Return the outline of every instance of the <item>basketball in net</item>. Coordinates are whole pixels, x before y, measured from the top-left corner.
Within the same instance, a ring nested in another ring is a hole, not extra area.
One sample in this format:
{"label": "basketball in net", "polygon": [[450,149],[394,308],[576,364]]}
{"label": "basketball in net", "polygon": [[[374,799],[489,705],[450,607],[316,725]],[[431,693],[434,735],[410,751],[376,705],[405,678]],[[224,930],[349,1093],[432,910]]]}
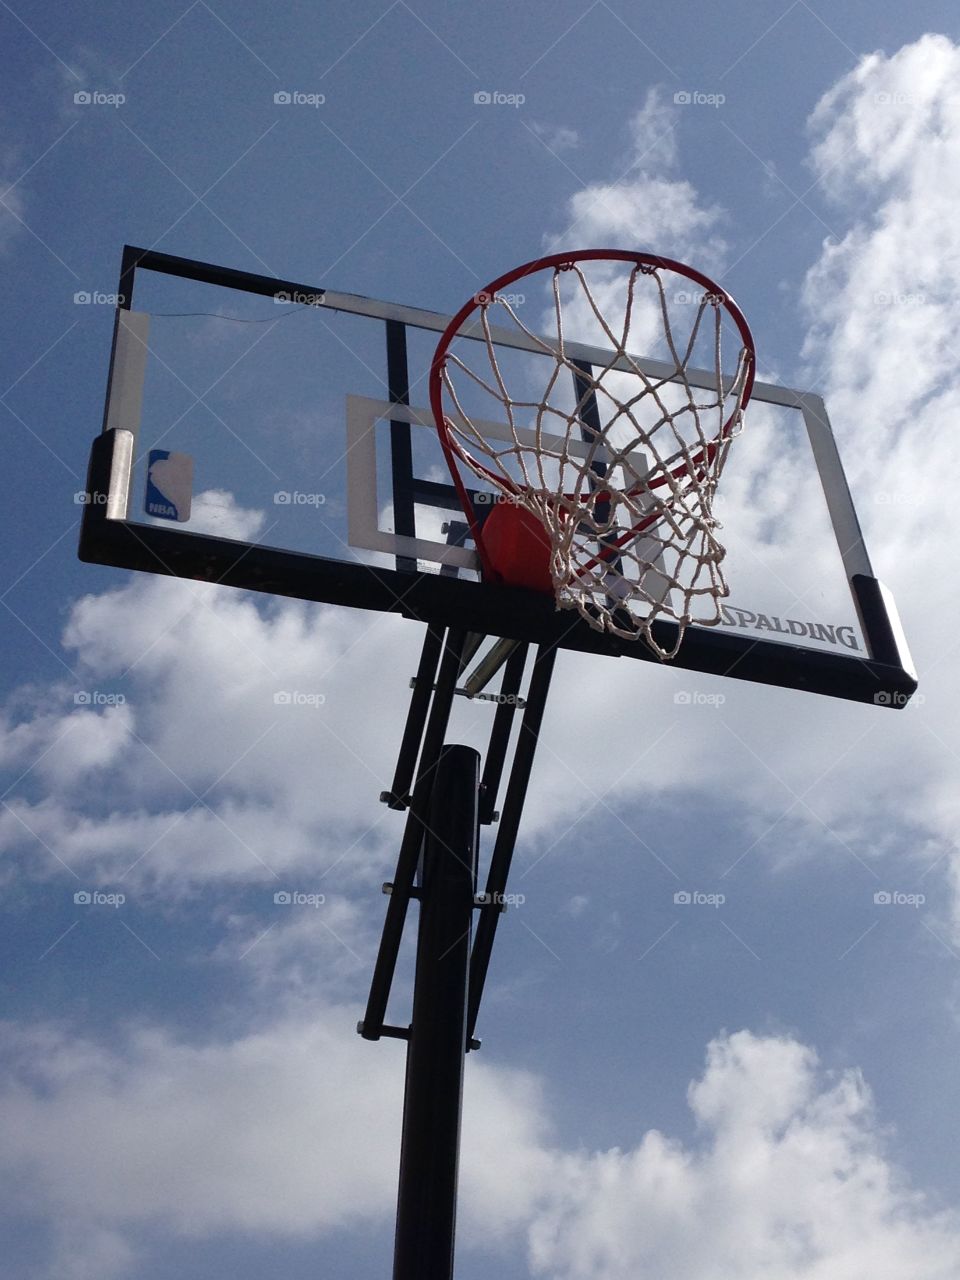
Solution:
{"label": "basketball in net", "polygon": [[[709,278],[681,263],[647,254],[616,250],[590,250],[544,257],[507,273],[472,298],[454,317],[437,346],[430,372],[431,405],[446,458],[474,539],[485,580],[553,594],[558,608],[576,610],[593,627],[647,643],[661,659],[676,655],[686,626],[720,623],[720,601],[728,594],[714,503],[717,486],[731,443],[739,432],[754,380],[755,348],[747,322],[732,298]],[[677,623],[673,640],[652,632],[658,619]]]}

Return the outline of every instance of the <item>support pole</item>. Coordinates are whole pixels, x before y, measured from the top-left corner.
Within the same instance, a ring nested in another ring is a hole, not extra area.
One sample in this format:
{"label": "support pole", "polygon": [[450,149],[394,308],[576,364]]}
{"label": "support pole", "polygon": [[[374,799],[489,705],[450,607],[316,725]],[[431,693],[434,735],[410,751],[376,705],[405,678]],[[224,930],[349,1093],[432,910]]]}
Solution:
{"label": "support pole", "polygon": [[[416,531],[411,431],[409,422],[390,421],[390,436],[391,475],[395,533],[403,536],[416,537]],[[388,389],[390,403],[409,406],[409,388],[406,333],[406,326],[399,321],[387,319],[386,326]],[[396,559],[396,569],[412,573],[417,571],[417,559],[398,555]]]}
{"label": "support pole", "polygon": [[499,827],[486,882],[486,903],[480,909],[470,971],[468,1037],[473,1038],[500,913],[499,900],[505,890],[521,818],[524,801],[534,759],[556,654],[556,647],[540,647],[537,652]]}
{"label": "support pole", "polygon": [[402,809],[409,805],[411,788],[432,697],[436,674],[443,644],[444,629],[430,624],[426,631],[417,672],[413,684],[413,691],[391,790],[380,794],[380,799],[394,809]]}
{"label": "support pole", "polygon": [[528,648],[527,644],[520,644],[512,652],[507,662],[500,690],[501,699],[495,713],[481,781],[480,819],[481,825],[490,825],[494,820],[498,795],[527,655]]}
{"label": "support pole", "polygon": [[512,639],[498,639],[473,671],[463,682],[464,691],[472,697],[483,690],[522,642]]}
{"label": "support pole", "polygon": [[408,1043],[393,1280],[452,1280],[463,1078],[466,1047],[468,977],[477,859],[479,754],[470,747],[446,746],[438,760],[424,846],[413,1014]]}
{"label": "support pole", "polygon": [[386,915],[364,1018],[358,1029],[365,1039],[377,1040],[382,1034],[389,996],[401,943],[406,916],[429,817],[431,800],[435,785],[435,773],[446,733],[457,677],[460,671],[465,632],[451,630],[447,634],[439,672],[425,732],[417,775],[400,849],[392,892],[388,900]]}

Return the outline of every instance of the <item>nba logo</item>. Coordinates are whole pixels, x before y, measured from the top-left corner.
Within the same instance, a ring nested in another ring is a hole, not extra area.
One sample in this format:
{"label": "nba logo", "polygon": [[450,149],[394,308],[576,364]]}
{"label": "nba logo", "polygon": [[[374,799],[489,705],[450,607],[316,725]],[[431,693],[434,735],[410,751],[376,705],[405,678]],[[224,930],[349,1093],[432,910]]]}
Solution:
{"label": "nba logo", "polygon": [[148,515],[163,519],[185,523],[190,517],[193,476],[193,458],[186,454],[154,449],[149,452],[146,488],[145,510]]}

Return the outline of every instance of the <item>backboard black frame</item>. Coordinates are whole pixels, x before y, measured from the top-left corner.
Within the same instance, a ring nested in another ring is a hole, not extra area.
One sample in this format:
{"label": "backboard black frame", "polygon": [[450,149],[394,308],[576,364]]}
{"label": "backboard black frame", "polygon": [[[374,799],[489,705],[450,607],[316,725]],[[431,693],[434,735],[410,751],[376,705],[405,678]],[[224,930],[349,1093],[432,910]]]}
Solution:
{"label": "backboard black frame", "polygon": [[[401,615],[421,622],[587,653],[660,663],[646,645],[598,632],[577,615],[556,610],[550,597],[439,573],[418,571],[412,559],[389,569],[128,520],[134,436],[111,424],[105,415],[104,428],[92,445],[79,548],[81,561],[203,581],[269,594]],[[859,556],[848,565],[848,580],[868,654],[833,653],[701,627],[688,627],[681,648],[670,666],[897,709],[906,705],[918,684],[892,596],[873,575],[829,430],[814,446],[830,450],[835,504],[856,534]],[[131,310],[138,272],[153,271],[272,298],[285,293],[293,300],[384,320],[387,376],[385,390],[390,403],[407,404],[407,327],[443,332],[448,318],[438,313],[386,303],[303,284],[126,246],[121,263],[118,310],[110,375],[112,381],[122,312]],[[397,422],[392,431],[397,532],[402,532],[403,508],[420,496],[409,460],[409,425]],[[660,644],[669,648],[675,627],[664,621],[653,628]]]}

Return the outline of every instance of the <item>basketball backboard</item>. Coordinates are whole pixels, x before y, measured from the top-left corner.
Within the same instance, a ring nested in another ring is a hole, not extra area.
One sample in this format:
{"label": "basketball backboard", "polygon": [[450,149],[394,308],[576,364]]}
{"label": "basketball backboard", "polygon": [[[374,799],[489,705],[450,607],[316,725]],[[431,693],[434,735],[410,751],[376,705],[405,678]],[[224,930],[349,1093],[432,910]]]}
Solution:
{"label": "basketball backboard", "polygon": [[[103,432],[94,441],[80,549],[84,560],[410,617],[485,634],[646,661],[657,661],[647,645],[595,630],[542,594],[481,582],[475,548],[439,444],[426,392],[431,357],[449,316],[129,247],[124,252]],[[674,666],[892,707],[904,706],[917,685],[892,599],[873,574],[823,401],[818,395],[757,380],[742,434],[731,449],[714,505],[722,526],[728,589],[718,625],[688,628]],[[533,330],[548,300],[532,295],[513,299]],[[523,337],[504,331],[499,349],[506,364],[527,354]],[[602,363],[604,347],[572,344],[584,362]],[[479,512],[494,496],[481,485],[469,491]],[[492,439],[503,438],[504,424],[492,418],[482,426]],[[663,371],[663,352],[646,351],[646,367]]]}

